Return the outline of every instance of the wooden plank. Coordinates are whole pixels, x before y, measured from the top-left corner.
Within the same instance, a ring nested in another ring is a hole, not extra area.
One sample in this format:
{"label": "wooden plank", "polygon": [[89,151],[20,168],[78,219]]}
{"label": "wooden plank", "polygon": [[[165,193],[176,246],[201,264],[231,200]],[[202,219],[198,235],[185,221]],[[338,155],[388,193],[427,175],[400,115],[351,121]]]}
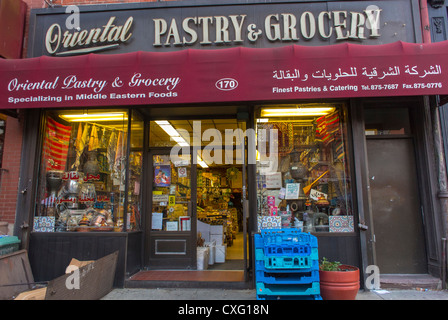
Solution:
{"label": "wooden plank", "polygon": [[34,280],[29,261],[27,251],[25,250],[21,250],[7,255],[0,256],[0,300],[9,300],[18,294],[31,288]]}
{"label": "wooden plank", "polygon": [[49,282],[46,293],[45,300],[97,300],[101,298],[111,291],[112,289],[118,257],[118,251],[115,252],[78,269],[78,272],[68,273]]}

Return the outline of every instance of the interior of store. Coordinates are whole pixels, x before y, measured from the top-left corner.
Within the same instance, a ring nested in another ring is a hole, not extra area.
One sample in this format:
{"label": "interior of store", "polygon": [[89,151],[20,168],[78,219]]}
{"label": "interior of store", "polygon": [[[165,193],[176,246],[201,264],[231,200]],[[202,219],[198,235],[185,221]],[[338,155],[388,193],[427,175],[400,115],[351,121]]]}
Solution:
{"label": "interior of store", "polygon": [[[211,120],[164,120],[151,122],[150,137],[150,146],[155,147],[172,147],[176,144],[186,148],[187,157],[180,152],[178,161],[166,155],[155,155],[153,160],[155,181],[153,183],[153,212],[160,212],[162,219],[160,226],[152,226],[152,230],[177,231],[191,230],[189,218],[191,212],[187,205],[191,199],[191,188],[196,188],[196,216],[198,256],[198,270],[244,270],[244,255],[243,208],[242,203],[243,181],[243,168],[241,152],[241,143],[245,128],[245,122],[239,122],[235,119],[213,119]],[[196,176],[191,179],[191,165],[189,155],[191,145],[198,145]],[[202,253],[203,248],[208,248],[205,258]],[[167,201],[165,194],[169,194]],[[226,141],[231,135],[231,140]]]}
{"label": "interior of store", "polygon": [[[274,158],[270,154],[260,152],[260,161],[257,161],[257,174],[258,220],[259,228],[272,227],[276,228],[297,227],[306,232],[353,232],[353,216],[351,202],[349,157],[347,157],[347,114],[343,103],[312,103],[302,105],[298,104],[266,105],[259,108],[257,116],[257,132],[259,136],[265,131],[275,132],[275,136],[266,134],[262,144],[258,139],[258,150],[260,151],[263,144],[271,145],[275,139],[277,151]],[[269,167],[275,160],[275,166]]]}

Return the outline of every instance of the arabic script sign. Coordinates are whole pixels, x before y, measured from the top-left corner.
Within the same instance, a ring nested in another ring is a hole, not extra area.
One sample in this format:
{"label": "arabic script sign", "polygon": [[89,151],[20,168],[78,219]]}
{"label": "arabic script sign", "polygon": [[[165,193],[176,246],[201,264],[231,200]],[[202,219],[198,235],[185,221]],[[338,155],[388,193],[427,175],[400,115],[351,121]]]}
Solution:
{"label": "arabic script sign", "polygon": [[325,48],[293,46],[271,49],[236,48],[219,50],[197,50],[173,52],[163,54],[142,52],[117,55],[96,55],[61,58],[46,57],[20,60],[0,60],[0,108],[31,108],[139,105],[186,103],[237,102],[250,101],[389,96],[418,95],[448,95],[448,42],[423,45],[398,42],[393,44],[378,46],[367,46],[343,44]]}

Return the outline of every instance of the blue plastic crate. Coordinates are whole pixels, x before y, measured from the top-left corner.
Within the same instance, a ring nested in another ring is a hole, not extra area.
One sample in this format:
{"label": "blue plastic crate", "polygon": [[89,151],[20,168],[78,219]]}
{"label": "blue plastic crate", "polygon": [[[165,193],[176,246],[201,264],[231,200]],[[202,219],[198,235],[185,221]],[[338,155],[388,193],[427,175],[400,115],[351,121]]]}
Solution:
{"label": "blue plastic crate", "polygon": [[265,268],[270,269],[275,268],[288,269],[307,268],[311,268],[313,265],[313,261],[318,261],[318,253],[317,248],[312,248],[312,252],[309,256],[293,255],[287,255],[283,256],[277,255],[265,255],[263,249],[255,249],[255,259],[259,261],[264,261]]}
{"label": "blue plastic crate", "polygon": [[319,282],[319,270],[309,270],[304,272],[296,271],[292,271],[288,270],[288,272],[278,273],[272,273],[265,269],[260,270],[255,270],[256,282],[262,282],[268,284],[304,284],[316,282]]}
{"label": "blue plastic crate", "polygon": [[264,245],[264,241],[260,234],[255,234],[254,237],[254,245],[256,249],[259,248],[264,248],[265,244]]}
{"label": "blue plastic crate", "polygon": [[317,247],[318,241],[317,243],[317,238],[309,233],[302,232],[298,229],[294,228],[286,228],[284,229],[265,229],[261,230],[261,237],[263,240],[264,245],[275,244],[309,244],[313,247]]}
{"label": "blue plastic crate", "polygon": [[292,296],[288,295],[284,296],[261,295],[257,295],[257,300],[322,300],[322,297],[318,294],[316,295],[304,295]]}
{"label": "blue plastic crate", "polygon": [[1,237],[0,235],[0,256],[8,254],[15,252],[19,250],[19,246],[21,241],[15,236],[2,235]]}
{"label": "blue plastic crate", "polygon": [[316,248],[311,248],[311,253],[308,255],[300,255],[302,254],[297,255],[293,254],[289,255],[289,254],[282,255],[278,254],[279,255],[273,255],[265,254],[265,252],[266,252],[264,248],[263,249],[259,248],[260,249],[255,249],[255,259],[258,260],[264,260],[269,257],[275,258],[276,257],[287,257],[289,258],[294,257],[309,258],[313,260],[318,260],[318,249]]}
{"label": "blue plastic crate", "polygon": [[320,282],[314,282],[310,284],[266,284],[262,282],[256,282],[256,289],[257,295],[283,296],[288,296],[311,295],[316,295],[320,294]]}
{"label": "blue plastic crate", "polygon": [[298,255],[303,256],[307,256],[312,254],[312,248],[310,244],[269,244],[264,246],[264,254],[267,255],[289,255],[293,256]]}
{"label": "blue plastic crate", "polygon": [[[319,270],[319,263],[318,259],[308,259],[304,262],[308,262],[296,266],[290,267],[286,264],[281,264],[283,265],[279,267],[271,266],[273,265],[268,263],[273,261],[271,260],[260,259],[260,260],[255,259],[255,270],[265,270],[271,273],[281,273],[288,272],[292,271],[303,272],[314,270]],[[281,263],[277,260],[276,262]],[[271,258],[276,258],[275,256]],[[289,258],[291,257],[286,257]]]}

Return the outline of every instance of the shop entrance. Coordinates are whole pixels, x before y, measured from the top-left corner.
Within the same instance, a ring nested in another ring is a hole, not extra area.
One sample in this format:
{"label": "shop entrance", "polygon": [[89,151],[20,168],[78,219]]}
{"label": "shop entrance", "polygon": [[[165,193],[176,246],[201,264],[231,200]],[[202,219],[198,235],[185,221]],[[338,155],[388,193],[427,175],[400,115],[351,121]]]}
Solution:
{"label": "shop entrance", "polygon": [[365,112],[367,151],[370,186],[371,207],[375,237],[375,244],[376,262],[382,274],[427,274],[425,244],[423,230],[415,157],[414,141],[409,119],[409,110],[405,108],[396,108],[394,109],[372,109]]}
{"label": "shop entrance", "polygon": [[243,204],[245,197],[243,192],[246,188],[245,141],[244,137],[245,122],[240,122],[235,119],[215,119],[211,120],[163,120],[150,122],[150,145],[147,181],[151,196],[148,207],[147,268],[151,270],[165,269],[178,270],[240,270],[246,274],[247,258],[247,237],[246,228],[247,210]]}

